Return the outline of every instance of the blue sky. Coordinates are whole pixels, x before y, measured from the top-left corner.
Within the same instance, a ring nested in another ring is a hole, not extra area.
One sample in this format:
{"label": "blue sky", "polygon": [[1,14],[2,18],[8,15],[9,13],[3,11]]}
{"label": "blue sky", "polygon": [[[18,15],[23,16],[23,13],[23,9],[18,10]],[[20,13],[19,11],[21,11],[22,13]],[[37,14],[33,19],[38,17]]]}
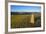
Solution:
{"label": "blue sky", "polygon": [[41,7],[39,6],[27,6],[15,5],[11,5],[11,12],[40,12],[41,11]]}

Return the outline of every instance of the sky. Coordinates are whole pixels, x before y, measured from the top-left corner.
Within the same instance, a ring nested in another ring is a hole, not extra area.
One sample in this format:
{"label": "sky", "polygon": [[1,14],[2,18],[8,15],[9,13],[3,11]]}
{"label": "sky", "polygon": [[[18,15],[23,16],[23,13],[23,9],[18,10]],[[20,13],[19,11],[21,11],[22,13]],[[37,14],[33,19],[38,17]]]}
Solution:
{"label": "sky", "polygon": [[11,5],[11,12],[40,12],[41,11],[41,7],[39,6],[27,6],[15,5]]}

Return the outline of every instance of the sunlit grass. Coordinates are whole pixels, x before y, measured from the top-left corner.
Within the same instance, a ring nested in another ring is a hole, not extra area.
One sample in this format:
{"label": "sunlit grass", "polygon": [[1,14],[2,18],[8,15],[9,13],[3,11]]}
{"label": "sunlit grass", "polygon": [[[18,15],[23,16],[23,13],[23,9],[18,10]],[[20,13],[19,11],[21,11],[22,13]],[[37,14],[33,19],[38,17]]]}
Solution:
{"label": "sunlit grass", "polygon": [[[14,28],[22,28],[29,27],[33,27],[38,25],[40,25],[36,22],[42,18],[38,15],[35,16],[35,23],[33,24],[30,23],[31,15],[32,14],[28,15],[11,15],[11,27]],[[41,21],[40,22],[41,24]]]}

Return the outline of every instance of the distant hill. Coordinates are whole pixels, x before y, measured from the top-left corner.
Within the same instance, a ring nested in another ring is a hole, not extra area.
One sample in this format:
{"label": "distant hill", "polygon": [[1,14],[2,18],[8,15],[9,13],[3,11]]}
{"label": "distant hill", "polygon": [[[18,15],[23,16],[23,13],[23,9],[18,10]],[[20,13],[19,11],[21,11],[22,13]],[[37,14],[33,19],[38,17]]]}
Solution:
{"label": "distant hill", "polygon": [[11,12],[11,15],[19,15],[17,14],[23,15],[32,14],[32,13],[36,14],[40,14],[40,12]]}

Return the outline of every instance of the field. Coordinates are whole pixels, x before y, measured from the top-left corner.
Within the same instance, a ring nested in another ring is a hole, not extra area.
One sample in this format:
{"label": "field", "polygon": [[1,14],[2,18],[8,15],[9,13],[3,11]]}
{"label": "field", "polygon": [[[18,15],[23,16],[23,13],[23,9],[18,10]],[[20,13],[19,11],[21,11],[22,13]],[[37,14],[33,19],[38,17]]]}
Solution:
{"label": "field", "polygon": [[[41,25],[41,15],[42,14],[38,13],[34,12],[36,13],[30,13],[26,14],[28,13],[24,14],[20,14],[16,13],[18,14],[14,13],[11,13],[11,28],[23,28],[34,27],[40,27]],[[31,21],[31,15],[34,14],[34,21],[35,21],[33,25],[30,21]]]}

